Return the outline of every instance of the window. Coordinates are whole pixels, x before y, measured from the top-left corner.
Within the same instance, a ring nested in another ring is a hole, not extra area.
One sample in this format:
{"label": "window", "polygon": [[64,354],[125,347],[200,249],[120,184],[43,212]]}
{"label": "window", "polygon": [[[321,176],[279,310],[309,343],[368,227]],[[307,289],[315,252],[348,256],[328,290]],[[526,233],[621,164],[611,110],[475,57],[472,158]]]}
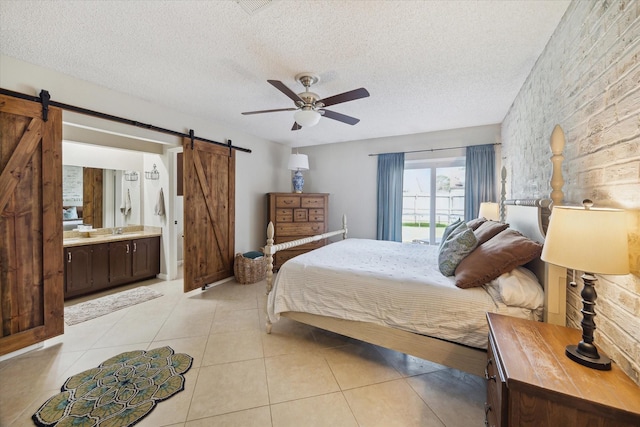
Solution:
{"label": "window", "polygon": [[404,173],[403,194],[402,238],[403,242],[418,242],[428,244],[438,244],[446,226],[460,218],[464,218],[465,168],[465,161],[464,157],[449,159],[406,161]]}

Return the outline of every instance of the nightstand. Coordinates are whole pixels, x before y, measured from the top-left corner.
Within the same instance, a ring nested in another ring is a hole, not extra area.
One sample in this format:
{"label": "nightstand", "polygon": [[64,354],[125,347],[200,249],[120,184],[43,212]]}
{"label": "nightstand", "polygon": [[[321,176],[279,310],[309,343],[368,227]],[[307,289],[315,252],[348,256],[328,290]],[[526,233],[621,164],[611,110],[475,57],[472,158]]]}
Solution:
{"label": "nightstand", "polygon": [[614,363],[610,372],[591,369],[576,363],[565,356],[565,346],[580,342],[581,331],[570,328],[495,314],[488,312],[489,338],[485,376],[487,380],[487,396],[485,425],[504,427],[509,426],[559,426],[563,427],[580,426],[622,426],[635,427],[640,426],[640,388]]}

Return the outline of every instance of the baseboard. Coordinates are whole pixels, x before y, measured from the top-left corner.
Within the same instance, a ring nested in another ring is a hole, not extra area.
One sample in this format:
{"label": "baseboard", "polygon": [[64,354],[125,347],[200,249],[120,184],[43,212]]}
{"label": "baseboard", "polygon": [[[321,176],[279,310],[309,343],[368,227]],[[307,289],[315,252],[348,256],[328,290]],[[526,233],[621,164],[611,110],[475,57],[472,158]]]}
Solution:
{"label": "baseboard", "polygon": [[44,347],[44,342],[40,342],[27,347],[23,348],[7,354],[0,356],[0,362],[16,357],[28,352]]}

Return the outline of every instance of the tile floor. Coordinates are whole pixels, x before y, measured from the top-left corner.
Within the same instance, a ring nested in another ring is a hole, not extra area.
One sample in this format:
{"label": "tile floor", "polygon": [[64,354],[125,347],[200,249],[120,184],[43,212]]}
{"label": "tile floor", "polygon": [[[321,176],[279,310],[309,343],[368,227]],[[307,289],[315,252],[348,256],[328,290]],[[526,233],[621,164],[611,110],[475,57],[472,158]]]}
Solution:
{"label": "tile floor", "polygon": [[170,281],[153,280],[134,285],[151,287],[162,292],[164,296],[73,326],[66,326],[64,335],[47,341],[43,348],[0,362],[0,426],[32,426],[31,416],[46,399],[58,392],[65,379],[74,374],[96,366],[113,355],[135,349],[149,349],[167,345],[194,358],[193,367],[186,374],[186,389],[159,405],[137,426],[185,426],[192,427],[239,426],[243,427],[358,426],[481,426],[484,419],[485,384],[483,379],[406,355],[357,341],[284,319],[274,324],[272,335],[264,332],[265,282],[249,285],[240,285],[233,281],[203,290],[182,293],[182,280]]}

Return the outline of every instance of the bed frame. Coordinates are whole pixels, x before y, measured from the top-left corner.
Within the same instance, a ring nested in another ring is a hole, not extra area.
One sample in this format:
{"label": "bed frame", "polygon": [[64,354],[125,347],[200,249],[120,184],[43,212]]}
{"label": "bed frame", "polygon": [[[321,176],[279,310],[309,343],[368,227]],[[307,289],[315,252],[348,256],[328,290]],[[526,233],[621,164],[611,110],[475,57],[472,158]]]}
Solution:
{"label": "bed frame", "polygon": [[[484,376],[486,364],[486,351],[431,337],[366,322],[352,321],[300,312],[285,312],[280,315],[296,321],[356,339],[411,355],[479,376]],[[564,135],[557,125],[553,132],[551,139],[553,173],[551,183],[553,189],[552,196],[553,201],[546,199],[534,199],[504,200],[505,169],[502,170],[502,194],[500,210],[503,218],[506,210],[506,222],[514,229],[533,240],[543,242],[550,212],[553,204],[560,204],[563,196],[561,189],[563,183],[561,174],[562,150],[564,143]],[[550,323],[564,325],[566,316],[566,269],[548,264],[538,259],[526,265],[537,276],[545,291],[544,312],[544,321]],[[343,215],[343,224],[342,229],[327,233],[280,244],[274,246],[274,228],[271,222],[267,228],[267,243],[264,249],[267,261],[267,295],[271,291],[273,280],[273,255],[278,251],[339,235],[347,238],[347,229],[346,216]],[[266,326],[267,333],[271,333],[272,325],[267,315]]]}

